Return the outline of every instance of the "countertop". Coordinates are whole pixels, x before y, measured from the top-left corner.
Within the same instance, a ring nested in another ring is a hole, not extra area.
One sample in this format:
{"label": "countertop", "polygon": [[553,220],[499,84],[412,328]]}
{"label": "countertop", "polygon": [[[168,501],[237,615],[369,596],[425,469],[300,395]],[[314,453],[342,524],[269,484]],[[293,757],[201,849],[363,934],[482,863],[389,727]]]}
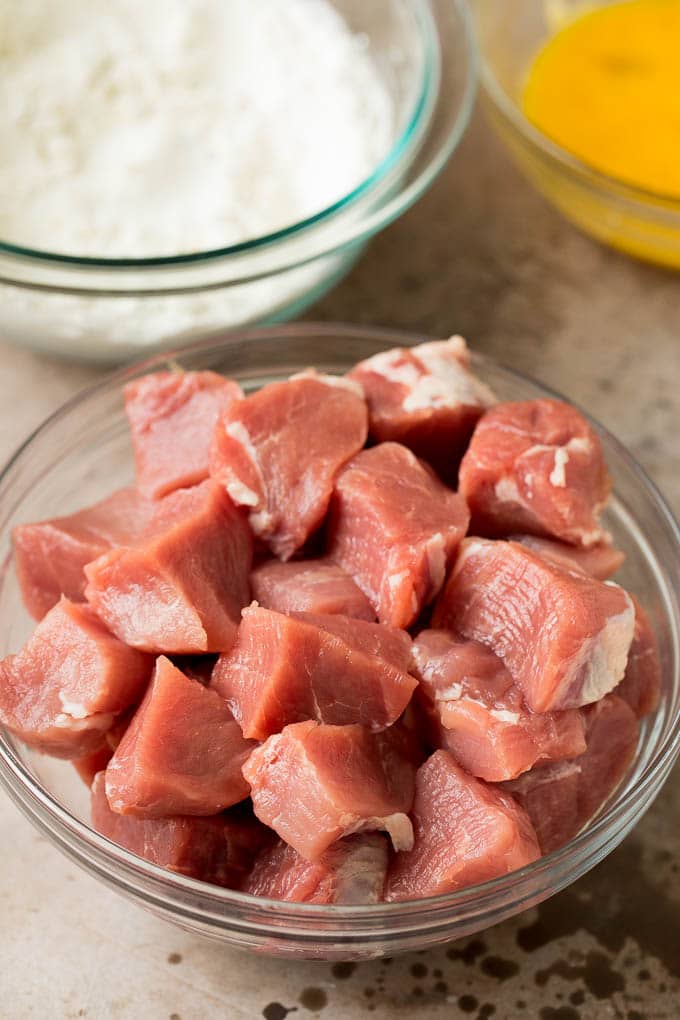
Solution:
{"label": "countertop", "polygon": [[[83,874],[55,851],[0,793],[0,1016],[5,1020],[213,1020],[312,1020],[386,1020],[393,1017],[559,1020],[676,1020],[680,1014],[680,773],[678,769],[640,825],[604,863],[572,887],[540,907],[448,949],[359,965],[296,964],[246,956],[191,937],[142,912]],[[572,229],[519,176],[478,114],[462,145],[436,186],[418,205],[374,242],[350,276],[306,317],[396,326],[434,335],[462,332],[474,347],[547,382],[589,409],[634,451],[678,513],[680,509],[680,277],[628,260],[595,244]],[[0,459],[4,459],[32,427],[72,393],[101,374],[99,369],[52,361],[0,345]]]}

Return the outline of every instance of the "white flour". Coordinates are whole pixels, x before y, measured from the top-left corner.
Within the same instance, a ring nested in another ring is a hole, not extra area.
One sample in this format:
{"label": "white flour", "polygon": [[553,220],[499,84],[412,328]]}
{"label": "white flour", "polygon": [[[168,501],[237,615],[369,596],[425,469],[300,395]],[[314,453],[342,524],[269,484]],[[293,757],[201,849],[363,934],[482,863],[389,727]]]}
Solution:
{"label": "white flour", "polygon": [[229,245],[288,225],[336,201],[367,177],[389,150],[394,131],[390,99],[361,37],[353,36],[329,0],[23,0],[0,0],[0,239],[61,253],[96,256],[151,256],[191,252]]}

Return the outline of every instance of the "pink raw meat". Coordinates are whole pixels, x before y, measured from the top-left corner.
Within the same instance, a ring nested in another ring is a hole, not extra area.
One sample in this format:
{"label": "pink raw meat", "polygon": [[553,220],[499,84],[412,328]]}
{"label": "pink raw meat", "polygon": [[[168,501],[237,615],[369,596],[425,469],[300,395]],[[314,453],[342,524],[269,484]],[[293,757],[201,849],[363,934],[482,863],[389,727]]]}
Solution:
{"label": "pink raw meat", "polygon": [[140,698],[148,682],[153,663],[150,657],[128,647],[111,634],[87,605],[74,604],[63,597],[45,616],[21,651],[4,659],[0,665],[0,722],[27,744],[45,753],[64,758],[78,758],[100,749],[116,716]]}
{"label": "pink raw meat", "polygon": [[471,509],[471,533],[499,538],[523,532],[560,539],[571,544],[588,547],[597,544],[605,538],[597,517],[608,499],[610,483],[599,438],[581,414],[569,405],[557,400],[542,399],[498,404],[485,413],[478,423],[460,467],[460,491]]}
{"label": "pink raw meat", "polygon": [[588,548],[584,548],[553,540],[530,535],[512,535],[511,539],[525,546],[544,558],[566,569],[579,569],[600,580],[607,580],[619,570],[625,559],[625,554],[606,540]]}
{"label": "pink raw meat", "polygon": [[312,719],[336,725],[360,723],[375,729],[384,729],[400,717],[418,683],[407,673],[411,640],[404,632],[385,629],[379,625],[340,616],[321,617],[311,614],[284,615],[253,605],[244,611],[235,646],[219,659],[212,676],[211,685],[228,703],[246,736],[261,739],[278,732],[287,724]]}
{"label": "pink raw meat", "polygon": [[113,547],[130,542],[145,526],[152,508],[132,487],[119,491],[97,504],[69,516],[15,527],[12,536],[15,565],[24,603],[30,614],[36,619],[41,619],[63,594],[73,601],[84,601],[85,581],[84,566]]}
{"label": "pink raw meat", "polygon": [[610,695],[583,710],[587,745],[585,753],[572,761],[538,766],[517,779],[501,785],[524,809],[532,820],[543,853],[548,853],[563,845],[580,831],[610,796],[622,780],[635,754],[638,740],[638,725],[632,709],[617,695]]}
{"label": "pink raw meat", "polygon": [[249,600],[249,574],[252,557],[252,539],[245,519],[219,486],[207,481],[189,489],[177,490],[155,504],[156,510],[144,531],[133,544],[113,549],[86,566],[86,598],[111,630],[129,645],[146,651],[176,653],[218,652],[229,648],[234,640],[241,609]]}
{"label": "pink raw meat", "polygon": [[277,560],[265,561],[251,573],[252,596],[261,606],[284,613],[299,611],[326,614],[340,614],[369,621],[375,621],[375,614],[368,600],[350,577],[337,565],[326,559],[316,559],[283,563]]}
{"label": "pink raw meat", "polygon": [[250,792],[240,770],[254,747],[254,742],[245,740],[227,705],[219,695],[186,676],[162,655],[157,661],[155,673],[146,695],[108,765],[106,772],[106,792],[111,809],[118,813],[147,817],[174,815],[213,815],[246,798]]}
{"label": "pink raw meat", "polygon": [[315,861],[308,861],[284,841],[278,841],[259,856],[241,890],[253,895],[284,901],[342,905],[373,904],[381,902],[388,861],[388,845],[384,836],[377,833],[364,833],[336,841]]}
{"label": "pink raw meat", "polygon": [[421,681],[421,694],[431,721],[431,732],[436,746],[449,750],[460,764],[471,774],[490,782],[512,779],[531,768],[536,762],[576,757],[585,750],[583,723],[578,709],[538,714],[527,711],[520,688],[494,653],[476,641],[468,641],[443,631],[427,630],[420,633],[413,645],[414,671]]}
{"label": "pink raw meat", "polygon": [[101,834],[117,844],[159,866],[183,875],[229,888],[239,888],[252,866],[254,860],[271,839],[271,833],[247,812],[237,808],[227,813],[209,817],[178,816],[154,819],[143,819],[117,814],[110,809],[105,792],[105,774],[101,772],[96,775],[92,788],[91,807],[92,826]]}
{"label": "pink raw meat", "polygon": [[415,621],[423,608],[436,596],[443,584],[447,567],[467,529],[469,515],[463,499],[447,487],[405,447],[395,443],[385,443],[359,453],[339,475],[336,483],[329,530],[329,554],[351,576],[369,599],[381,623],[406,628]]}
{"label": "pink raw meat", "polygon": [[191,486],[205,480],[209,474],[209,451],[219,416],[233,400],[244,397],[239,384],[210,371],[193,372],[161,371],[133,380],[124,387],[125,407],[130,426],[134,450],[137,485],[142,494],[151,499],[159,498],[176,489]]}
{"label": "pink raw meat", "polygon": [[417,772],[415,799],[412,814],[415,836],[413,849],[396,855],[388,874],[385,899],[389,901],[399,901],[451,892],[504,875],[528,864],[541,856],[533,826],[527,816],[511,797],[492,786],[467,774],[447,751],[441,750],[434,753]]}
{"label": "pink raw meat", "polygon": [[657,707],[660,699],[661,679],[661,669],[655,635],[647,613],[637,600],[633,597],[635,608],[635,622],[634,635],[623,680],[616,688],[615,693],[629,705],[638,719],[654,711]]}
{"label": "pink raw meat", "polygon": [[324,521],[337,471],[365,444],[368,425],[367,407],[359,386],[345,379],[317,374],[311,371],[284,382],[273,383],[241,400],[234,401],[225,411],[216,430],[211,460],[211,474],[226,490],[236,504],[247,507],[252,530],[267,542],[278,557],[287,560]]}
{"label": "pink raw meat", "polygon": [[400,442],[429,463],[446,479],[453,478],[477,421],[485,409],[496,401],[492,391],[469,371],[469,353],[463,337],[455,336],[447,340],[424,343],[411,348],[396,348],[381,352],[356,365],[348,376],[362,386],[368,403],[370,435],[378,442],[391,441]]}
{"label": "pink raw meat", "polygon": [[408,849],[412,844],[412,827],[407,814],[412,804],[415,769],[410,761],[406,760],[389,734],[373,734],[361,725],[331,726],[309,721],[287,726],[281,733],[270,737],[252,753],[242,771],[250,785],[255,814],[306,859],[315,861],[337,840],[360,831],[383,830],[388,831],[395,849]]}
{"label": "pink raw meat", "polygon": [[466,539],[433,615],[433,626],[450,630],[486,645],[498,655],[521,688],[530,711],[545,712],[575,707],[597,701],[619,683],[624,673],[634,627],[634,608],[629,594],[611,582],[603,583],[578,570],[566,571],[515,542]]}

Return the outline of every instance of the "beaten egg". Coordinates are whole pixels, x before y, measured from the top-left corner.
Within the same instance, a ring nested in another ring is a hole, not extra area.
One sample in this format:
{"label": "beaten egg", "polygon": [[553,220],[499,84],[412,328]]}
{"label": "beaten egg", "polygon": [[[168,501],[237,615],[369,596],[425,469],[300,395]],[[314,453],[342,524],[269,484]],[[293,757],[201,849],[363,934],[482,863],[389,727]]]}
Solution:
{"label": "beaten egg", "polygon": [[523,96],[524,111],[529,120],[547,136],[594,169],[627,184],[668,197],[680,197],[680,2],[676,0],[628,0],[597,8],[572,21],[554,35],[540,51],[529,70]]}

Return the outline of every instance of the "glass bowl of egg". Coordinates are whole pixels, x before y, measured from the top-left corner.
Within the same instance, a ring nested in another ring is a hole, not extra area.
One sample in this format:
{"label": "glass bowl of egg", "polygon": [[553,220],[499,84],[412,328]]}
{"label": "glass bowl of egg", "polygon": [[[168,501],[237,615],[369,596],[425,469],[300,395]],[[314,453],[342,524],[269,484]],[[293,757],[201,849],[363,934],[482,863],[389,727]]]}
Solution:
{"label": "glass bowl of egg", "polygon": [[[626,449],[595,422],[614,486],[603,522],[626,560],[616,577],[645,607],[657,641],[662,686],[658,708],[641,719],[637,747],[617,788],[583,830],[559,848],[509,874],[447,894],[397,902],[342,906],[276,901],[209,884],[165,869],[122,848],[91,828],[89,791],[70,763],[36,753],[0,728],[0,784],[41,833],[84,870],[136,904],[189,931],[250,951],[271,955],[332,960],[366,959],[432,946],[482,930],[557,893],[605,858],[637,823],[668,776],[680,749],[680,531],[662,498]],[[19,648],[32,629],[23,606],[14,569],[10,537],[13,525],[69,513],[132,481],[133,462],[121,391],[123,385],[144,374],[169,367],[220,372],[237,380],[247,393],[313,365],[324,373],[343,374],[359,361],[389,348],[417,344],[424,338],[389,331],[348,326],[303,324],[263,328],[207,341],[137,364],[82,392],[51,417],[22,445],[0,478],[0,657]],[[472,369],[503,400],[523,400],[554,395],[538,384],[485,358],[473,356]]]}
{"label": "glass bowl of egg", "polygon": [[468,121],[476,90],[476,55],[468,6],[463,0],[322,0],[262,1],[176,0],[139,5],[99,0],[48,8],[33,5],[7,16],[0,65],[9,101],[0,117],[4,205],[0,217],[0,330],[3,340],[66,356],[113,363],[228,329],[293,318],[347,273],[371,237],[399,216],[426,190],[458,144]]}
{"label": "glass bowl of egg", "polygon": [[568,219],[598,240],[638,258],[680,269],[680,181],[675,108],[680,81],[676,51],[680,22],[680,8],[660,0],[521,0],[509,4],[499,0],[477,0],[473,8],[481,57],[481,76],[485,101],[494,125],[528,178]]}

